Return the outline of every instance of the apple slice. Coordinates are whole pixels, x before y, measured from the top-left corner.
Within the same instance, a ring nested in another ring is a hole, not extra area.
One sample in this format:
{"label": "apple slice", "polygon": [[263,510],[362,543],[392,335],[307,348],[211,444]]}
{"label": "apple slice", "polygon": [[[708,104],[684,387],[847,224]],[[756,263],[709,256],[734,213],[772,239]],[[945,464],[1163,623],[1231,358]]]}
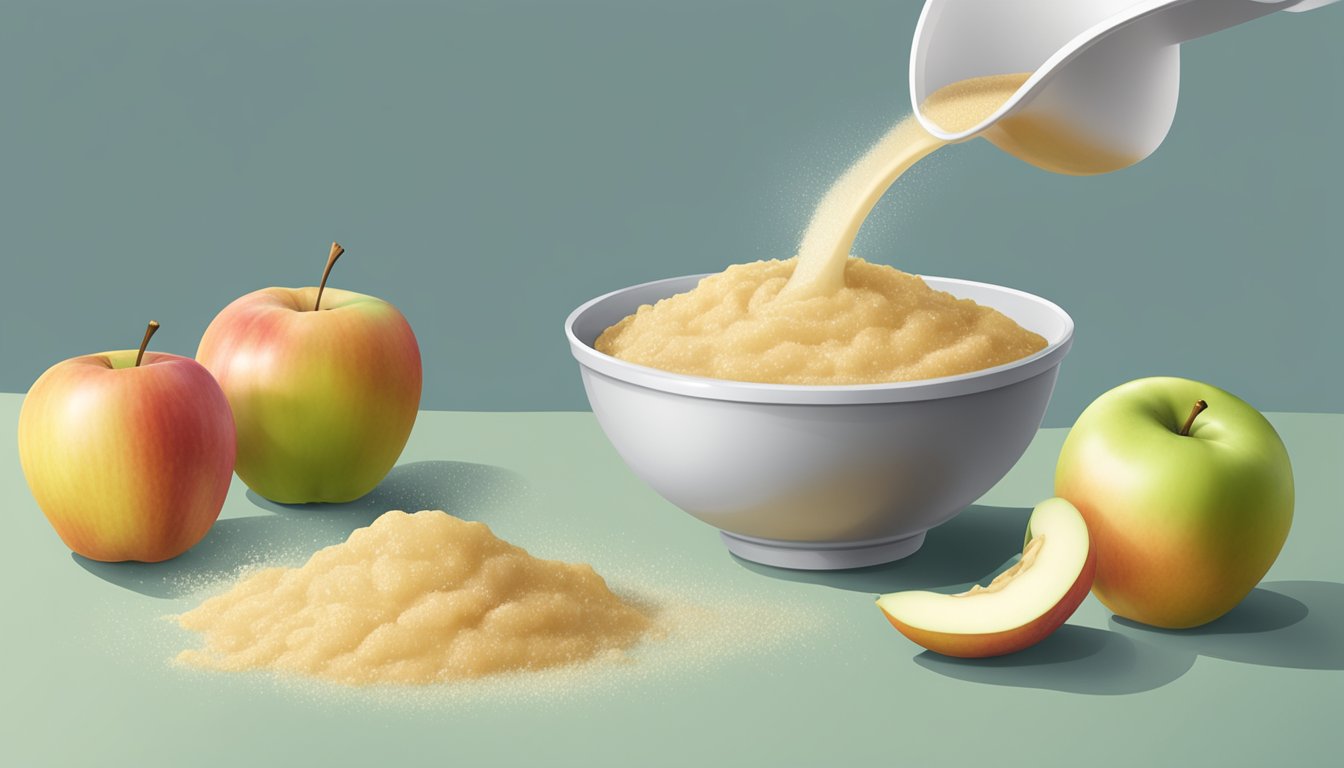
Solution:
{"label": "apple slice", "polygon": [[942,594],[925,591],[906,591],[881,595],[876,603],[896,629],[919,645],[943,655],[972,658],[996,656],[1020,651],[1044,639],[1071,616],[1091,589],[1096,566],[1096,554],[1083,517],[1071,503],[1058,497],[1038,503],[1029,519],[1023,553],[1020,560],[985,587],[978,585],[960,594]]}

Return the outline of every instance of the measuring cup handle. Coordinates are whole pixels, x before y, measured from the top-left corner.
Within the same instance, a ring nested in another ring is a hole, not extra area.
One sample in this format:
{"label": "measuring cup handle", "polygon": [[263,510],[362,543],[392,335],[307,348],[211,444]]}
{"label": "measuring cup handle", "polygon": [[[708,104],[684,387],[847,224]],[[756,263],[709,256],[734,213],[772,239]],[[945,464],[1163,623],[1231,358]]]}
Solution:
{"label": "measuring cup handle", "polygon": [[1177,44],[1208,35],[1265,16],[1294,4],[1293,0],[1185,0],[1168,4],[1146,20],[1158,30],[1158,39]]}
{"label": "measuring cup handle", "polygon": [[1289,7],[1282,9],[1288,12],[1298,13],[1313,10],[1339,1],[1337,0],[1303,0]]}

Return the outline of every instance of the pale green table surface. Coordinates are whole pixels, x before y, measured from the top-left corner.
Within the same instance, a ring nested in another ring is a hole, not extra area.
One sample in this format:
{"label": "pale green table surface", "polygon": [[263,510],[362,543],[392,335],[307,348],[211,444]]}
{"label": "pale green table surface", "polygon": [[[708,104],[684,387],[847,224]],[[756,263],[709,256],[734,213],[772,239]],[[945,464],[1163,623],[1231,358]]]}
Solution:
{"label": "pale green table surface", "polygon": [[[74,558],[49,528],[24,484],[13,440],[21,396],[0,394],[0,480],[3,505],[3,653],[0,657],[0,765],[80,765],[810,765],[1016,765],[1338,765],[1344,748],[1344,568],[1337,557],[1344,537],[1344,415],[1272,414],[1294,460],[1298,492],[1295,525],[1281,557],[1258,590],[1226,618],[1197,632],[1163,633],[1123,624],[1090,597],[1068,625],[1039,646],[1016,656],[973,663],[928,655],[891,629],[872,603],[877,592],[968,583],[1000,567],[1019,546],[1027,510],[1050,490],[1053,464],[1064,430],[1043,430],[1014,471],[975,507],[931,533],[923,551],[899,564],[833,574],[787,572],[746,564],[727,555],[715,532],[662,501],[624,467],[588,413],[422,413],[400,465],[370,498],[332,509],[284,508],[256,499],[236,480],[219,522],[197,549],[166,565],[96,564]],[[162,618],[194,605],[203,593],[251,562],[296,563],[387,509],[426,507],[482,521],[536,555],[589,560],[617,588],[667,607],[688,600],[707,607],[696,624],[640,649],[632,663],[423,691],[346,689],[251,675],[209,674],[174,666],[172,656],[196,640]]]}

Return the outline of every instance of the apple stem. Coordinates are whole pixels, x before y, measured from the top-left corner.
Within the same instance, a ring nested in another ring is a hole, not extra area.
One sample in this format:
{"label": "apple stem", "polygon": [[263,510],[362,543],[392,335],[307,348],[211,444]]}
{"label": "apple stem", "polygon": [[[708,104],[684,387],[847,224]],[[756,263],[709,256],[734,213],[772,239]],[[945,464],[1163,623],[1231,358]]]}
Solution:
{"label": "apple stem", "polygon": [[338,258],[343,254],[344,250],[338,243],[333,241],[330,252],[322,277],[314,307],[314,311],[319,311],[322,294],[331,271]]}
{"label": "apple stem", "polygon": [[135,362],[135,368],[140,366],[148,344],[151,338],[161,325],[156,321],[151,320],[148,324],[145,334],[140,344]]}
{"label": "apple stem", "polygon": [[1208,404],[1202,399],[1196,401],[1190,414],[1179,432],[1180,436],[1188,436],[1196,418],[1199,414],[1208,408]]}

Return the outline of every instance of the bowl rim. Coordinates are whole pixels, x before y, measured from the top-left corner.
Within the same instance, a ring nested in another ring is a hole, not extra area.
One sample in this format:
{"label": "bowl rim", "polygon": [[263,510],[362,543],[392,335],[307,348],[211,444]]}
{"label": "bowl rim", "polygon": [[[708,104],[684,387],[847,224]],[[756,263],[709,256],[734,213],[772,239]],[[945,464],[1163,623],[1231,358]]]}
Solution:
{"label": "bowl rim", "polygon": [[[854,385],[804,385],[759,383],[685,375],[625,361],[602,353],[576,336],[574,326],[578,319],[601,303],[640,289],[700,280],[714,273],[703,273],[649,281],[608,292],[583,303],[569,314],[565,322],[565,332],[573,354],[584,374],[593,373],[652,390],[698,398],[736,402],[799,405],[861,404],[905,402],[941,399],[1006,387],[1057,368],[1071,347],[1075,328],[1072,317],[1052,301],[1025,291],[995,284],[956,278],[920,275],[932,288],[958,294],[947,287],[968,286],[1025,299],[1049,312],[1062,322],[1063,333],[1043,349],[1029,356],[1001,365],[957,375],[909,381]],[[682,291],[670,291],[665,298]]]}

